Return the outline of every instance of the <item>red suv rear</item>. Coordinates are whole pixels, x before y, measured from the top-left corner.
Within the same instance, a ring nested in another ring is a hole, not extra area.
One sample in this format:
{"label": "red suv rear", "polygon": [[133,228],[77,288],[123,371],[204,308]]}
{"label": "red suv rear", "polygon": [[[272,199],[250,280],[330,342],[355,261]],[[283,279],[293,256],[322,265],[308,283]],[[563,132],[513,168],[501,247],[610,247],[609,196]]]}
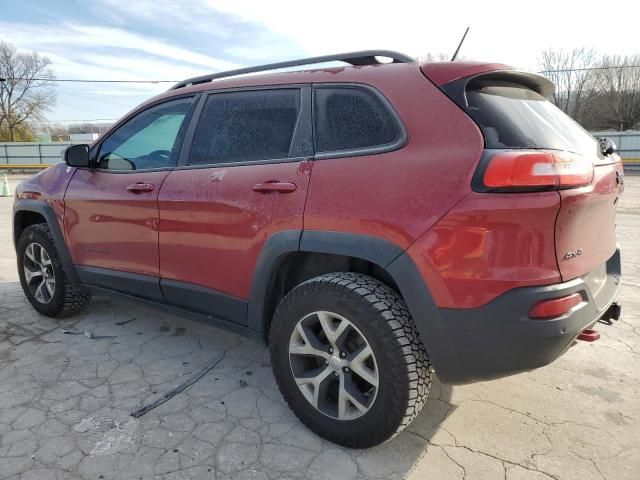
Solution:
{"label": "red suv rear", "polygon": [[[39,312],[52,316],[69,315],[85,305],[93,292],[114,292],[269,341],[275,377],[287,402],[303,422],[320,435],[346,446],[367,447],[389,439],[412,421],[426,401],[434,370],[444,383],[462,383],[493,378],[532,369],[553,361],[602,316],[618,316],[619,308],[613,301],[620,279],[620,257],[615,238],[615,205],[624,185],[620,158],[544,99],[555,88],[546,78],[502,65],[462,62],[418,64],[404,55],[384,51],[356,53],[294,61],[189,79],[132,111],[92,146],[76,145],[65,151],[66,165],[57,165],[22,183],[15,195],[14,232],[21,282],[27,298]],[[250,76],[239,74],[335,60],[351,63],[351,67]],[[392,57],[393,63],[379,64],[376,55]]]}

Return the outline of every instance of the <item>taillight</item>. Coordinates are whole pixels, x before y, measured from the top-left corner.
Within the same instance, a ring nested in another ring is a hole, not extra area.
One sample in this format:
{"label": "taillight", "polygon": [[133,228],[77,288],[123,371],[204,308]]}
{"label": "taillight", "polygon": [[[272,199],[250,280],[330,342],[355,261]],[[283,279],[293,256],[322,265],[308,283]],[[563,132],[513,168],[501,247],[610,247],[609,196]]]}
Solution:
{"label": "taillight", "polygon": [[575,293],[567,296],[548,300],[544,300],[533,306],[529,312],[529,317],[535,319],[548,319],[562,316],[568,312],[574,307],[578,305],[582,302],[582,297],[580,293]]}
{"label": "taillight", "polygon": [[565,188],[584,186],[590,183],[593,175],[593,161],[582,156],[565,152],[519,151],[502,151],[491,157],[484,173],[483,180],[484,186],[491,190],[504,190],[508,191]]}

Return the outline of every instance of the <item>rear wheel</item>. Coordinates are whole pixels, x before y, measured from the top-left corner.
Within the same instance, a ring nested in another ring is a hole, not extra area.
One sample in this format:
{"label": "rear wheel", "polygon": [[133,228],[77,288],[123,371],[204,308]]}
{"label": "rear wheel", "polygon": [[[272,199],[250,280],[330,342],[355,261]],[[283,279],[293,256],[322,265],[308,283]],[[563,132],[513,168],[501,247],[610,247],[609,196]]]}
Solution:
{"label": "rear wheel", "polygon": [[65,317],[77,313],[89,302],[90,296],[86,295],[75,285],[69,283],[49,228],[46,224],[36,224],[26,228],[21,234],[17,244],[17,258],[19,277],[24,293],[31,304],[39,313],[53,317]]}
{"label": "rear wheel", "polygon": [[425,403],[431,384],[431,372],[428,358],[404,301],[394,290],[373,278],[350,272],[340,272],[320,276],[303,283],[292,290],[278,306],[270,331],[270,348],[274,373],[282,394],[295,414],[312,430],[321,436],[341,445],[356,448],[366,448],[389,440],[412,421]]}

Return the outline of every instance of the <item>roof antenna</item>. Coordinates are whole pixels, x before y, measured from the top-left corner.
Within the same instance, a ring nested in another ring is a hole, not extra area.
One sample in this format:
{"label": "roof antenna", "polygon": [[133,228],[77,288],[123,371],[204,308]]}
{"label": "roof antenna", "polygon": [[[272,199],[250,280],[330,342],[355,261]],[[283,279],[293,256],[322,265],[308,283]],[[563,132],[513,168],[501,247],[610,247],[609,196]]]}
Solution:
{"label": "roof antenna", "polygon": [[456,50],[451,59],[451,61],[454,61],[455,60],[464,41],[466,37],[470,27],[467,27],[458,45]]}

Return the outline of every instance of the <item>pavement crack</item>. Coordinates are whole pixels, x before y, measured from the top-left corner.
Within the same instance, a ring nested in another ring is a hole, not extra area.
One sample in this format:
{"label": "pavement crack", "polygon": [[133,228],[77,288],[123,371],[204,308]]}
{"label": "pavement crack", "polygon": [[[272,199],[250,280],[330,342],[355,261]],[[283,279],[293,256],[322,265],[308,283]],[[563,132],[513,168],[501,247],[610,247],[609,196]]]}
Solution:
{"label": "pavement crack", "polygon": [[460,404],[468,402],[476,402],[489,404],[497,407],[511,412],[517,414],[524,416],[538,423],[546,425],[550,425],[549,422],[543,420],[538,418],[527,412],[522,412],[518,410],[505,406],[489,400],[481,399],[468,399],[460,402]]}
{"label": "pavement crack", "polygon": [[[449,459],[450,460],[460,468],[462,469],[463,475],[463,480],[466,480],[467,476],[467,473],[465,468],[462,464],[458,462],[447,452],[446,447],[440,447],[443,452]],[[457,448],[455,447],[449,447],[452,448]]]}

